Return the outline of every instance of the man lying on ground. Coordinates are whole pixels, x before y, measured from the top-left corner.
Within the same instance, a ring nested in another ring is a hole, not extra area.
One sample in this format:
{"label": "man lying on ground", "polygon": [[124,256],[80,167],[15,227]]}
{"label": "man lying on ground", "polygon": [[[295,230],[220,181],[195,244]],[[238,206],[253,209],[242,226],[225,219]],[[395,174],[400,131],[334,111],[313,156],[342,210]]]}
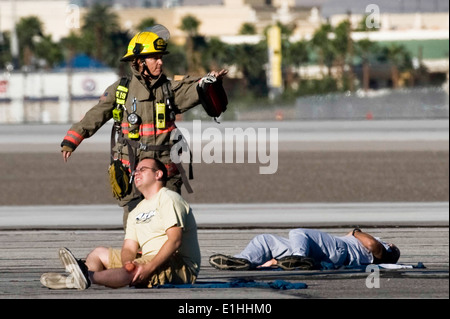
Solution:
{"label": "man lying on ground", "polygon": [[339,237],[317,230],[309,229],[294,229],[289,232],[289,238],[268,234],[257,235],[240,254],[233,256],[218,254],[212,255],[209,260],[210,264],[217,269],[226,270],[245,270],[266,267],[279,267],[286,270],[300,269],[305,270],[313,269],[323,262],[332,264],[336,267],[347,265],[353,266],[369,264],[396,263],[400,256],[400,251],[395,245],[387,243],[364,232],[359,229],[355,229],[345,236]]}
{"label": "man lying on ground", "polygon": [[196,222],[189,205],[179,194],[164,187],[167,177],[167,171],[164,165],[158,160],[151,158],[145,158],[140,161],[135,170],[134,183],[145,197],[129,215],[122,250],[102,247],[97,247],[87,257],[85,262],[75,258],[71,252],[65,248],[60,249],[59,256],[68,274],[48,273],[41,275],[41,283],[48,288],[57,289],[73,288],[83,290],[94,284],[115,288],[127,286],[151,287],[168,283],[176,284],[195,283],[200,267],[200,250],[198,242]]}

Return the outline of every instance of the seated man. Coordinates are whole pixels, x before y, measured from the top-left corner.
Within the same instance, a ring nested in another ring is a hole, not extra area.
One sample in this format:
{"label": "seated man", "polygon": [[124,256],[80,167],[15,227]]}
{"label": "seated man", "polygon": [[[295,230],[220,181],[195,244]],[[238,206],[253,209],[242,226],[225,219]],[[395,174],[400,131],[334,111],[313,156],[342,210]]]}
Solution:
{"label": "seated man", "polygon": [[289,232],[289,239],[274,235],[266,234],[256,236],[241,253],[233,257],[220,254],[212,255],[209,261],[213,267],[223,270],[245,270],[263,267],[279,267],[286,270],[300,269],[307,270],[312,269],[322,262],[330,263],[337,267],[344,265],[361,265],[373,263],[396,263],[400,256],[400,251],[395,245],[386,243],[358,229],[354,230],[345,236],[337,237],[321,231],[309,229],[294,229]]}
{"label": "seated man", "polygon": [[[44,286],[54,289],[74,288],[82,290],[88,288],[91,283],[116,288],[127,286],[150,287],[167,283],[175,284],[194,283],[198,275],[200,267],[200,250],[198,242],[196,222],[191,209],[187,203],[179,194],[164,187],[167,176],[166,167],[159,161],[148,157],[139,162],[135,171],[134,182],[145,198],[129,215],[127,225],[124,242],[121,250],[101,247],[94,249],[87,257],[85,262],[76,259],[68,249],[64,248],[60,249],[59,256],[69,274],[65,275],[52,273],[46,273],[41,276],[41,282]],[[142,255],[137,254],[141,251]]]}

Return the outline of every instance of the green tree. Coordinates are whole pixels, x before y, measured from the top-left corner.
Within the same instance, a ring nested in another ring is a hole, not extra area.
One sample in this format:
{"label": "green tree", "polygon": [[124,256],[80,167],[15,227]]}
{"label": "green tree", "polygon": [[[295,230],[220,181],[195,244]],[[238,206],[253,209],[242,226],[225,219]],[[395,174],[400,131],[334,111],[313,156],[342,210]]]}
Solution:
{"label": "green tree", "polygon": [[186,53],[188,64],[188,73],[196,73],[198,74],[203,73],[201,58],[200,48],[204,43],[204,38],[199,36],[198,29],[200,25],[200,21],[195,17],[191,15],[186,15],[188,16],[183,17],[181,22],[180,29],[187,33],[186,42]]}
{"label": "green tree", "polygon": [[198,35],[198,30],[201,23],[196,17],[191,15],[186,15],[188,16],[183,17],[181,23],[180,29],[188,34],[189,37],[193,37]]}
{"label": "green tree", "polygon": [[[309,56],[308,41],[299,41],[293,43],[286,41],[283,46],[282,51],[284,68],[286,69],[286,88],[289,89],[293,87],[294,79],[295,69],[299,69],[303,65],[309,62]],[[300,81],[301,79],[301,74],[299,73]]]}
{"label": "green tree", "polygon": [[316,50],[318,58],[318,63],[322,66],[326,66],[328,71],[328,76],[331,76],[331,71],[335,57],[335,51],[333,47],[332,43],[329,38],[329,34],[334,30],[330,24],[323,24],[313,35],[311,41],[312,47]]}
{"label": "green tree", "polygon": [[353,51],[354,44],[351,35],[351,24],[349,20],[343,20],[334,30],[334,38],[331,42],[334,51],[336,55],[335,60],[340,69],[340,78],[343,90],[347,90],[354,91],[353,78],[353,60],[354,56]]}
{"label": "green tree", "polygon": [[358,24],[358,25],[355,30],[355,31],[360,32],[366,32],[379,31],[381,28],[381,22],[380,25],[377,27],[369,27],[367,24],[367,20],[370,19],[370,15],[367,15],[366,13],[366,15],[362,17]]}
{"label": "green tree", "polygon": [[253,35],[257,34],[256,28],[254,24],[250,23],[243,23],[239,31],[239,34],[242,35]]}
{"label": "green tree", "polygon": [[11,53],[10,42],[10,32],[2,32],[4,33],[0,33],[0,68],[5,68],[8,63],[11,63],[12,59]]}
{"label": "green tree", "polygon": [[210,39],[207,43],[206,49],[204,51],[202,56],[203,68],[207,70],[213,69],[217,69],[221,68],[225,65],[229,65],[231,61],[230,50],[230,46],[225,43],[214,37]]}
{"label": "green tree", "polygon": [[60,39],[60,43],[64,50],[65,60],[69,61],[74,57],[76,53],[80,53],[84,52],[85,47],[83,38],[72,31],[71,31],[67,37]]}
{"label": "green tree", "polygon": [[300,66],[309,62],[309,48],[308,50],[309,45],[307,41],[303,40],[304,41],[300,41],[292,43],[288,42],[288,44],[283,49],[283,61],[289,66],[300,67]]}
{"label": "green tree", "polygon": [[183,75],[187,73],[188,66],[187,65],[187,59],[185,50],[183,46],[178,46],[173,44],[169,44],[169,48],[170,54],[164,56],[164,72],[169,76],[179,75]]}
{"label": "green tree", "polygon": [[50,68],[63,61],[64,57],[62,48],[60,44],[52,41],[51,36],[47,35],[48,36],[42,36],[38,42],[35,46],[35,51],[36,57],[45,62],[47,68]]}
{"label": "green tree", "polygon": [[125,50],[123,47],[118,48],[116,39],[121,39],[123,35],[119,30],[118,17],[111,9],[108,5],[100,4],[94,4],[89,10],[84,18],[83,25],[81,29],[82,32],[83,44],[86,53],[96,58],[97,60],[106,62],[110,65],[115,65],[118,58],[118,49],[124,54]]}
{"label": "green tree", "polygon": [[138,25],[137,28],[138,31],[142,31],[153,26],[157,24],[155,19],[151,17],[143,19]]}
{"label": "green tree", "polygon": [[249,90],[257,96],[267,96],[267,86],[266,71],[263,66],[268,62],[267,51],[267,44],[265,40],[255,45],[249,44],[243,44],[233,45],[230,49],[231,64],[235,65],[242,75],[243,81],[243,86],[244,90],[241,90],[242,93],[247,94]]}
{"label": "green tree", "polygon": [[19,52],[21,65],[31,66],[34,56],[34,52],[38,39],[43,36],[42,29],[42,23],[37,16],[31,16],[29,17],[22,17],[16,25],[16,30],[18,39],[19,47]]}
{"label": "green tree", "polygon": [[391,75],[392,87],[395,89],[399,87],[400,72],[411,72],[413,68],[412,65],[412,59],[410,54],[406,48],[402,45],[394,43],[384,48],[383,52],[389,62],[391,66]]}
{"label": "green tree", "polygon": [[63,56],[61,47],[56,43],[52,41],[51,36],[43,34],[43,24],[38,17],[34,16],[22,17],[17,23],[16,28],[19,44],[19,51],[21,64],[24,65],[38,68],[44,66],[40,63],[43,61],[46,67],[51,67],[62,60]]}
{"label": "green tree", "polygon": [[369,90],[370,80],[370,58],[378,52],[379,48],[377,44],[367,39],[363,39],[355,43],[355,51],[357,56],[361,58],[362,63],[363,83],[363,87],[364,91]]}

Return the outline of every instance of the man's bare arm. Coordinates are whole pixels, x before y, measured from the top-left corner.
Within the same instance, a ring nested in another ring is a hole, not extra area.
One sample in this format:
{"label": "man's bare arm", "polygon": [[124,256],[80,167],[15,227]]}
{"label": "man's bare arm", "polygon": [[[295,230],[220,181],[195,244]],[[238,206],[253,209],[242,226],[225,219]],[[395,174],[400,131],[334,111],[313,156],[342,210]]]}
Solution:
{"label": "man's bare arm", "polygon": [[122,265],[133,262],[136,258],[136,254],[137,254],[139,248],[139,244],[135,241],[130,239],[125,239],[122,247],[121,254]]}
{"label": "man's bare arm", "polygon": [[150,276],[158,267],[162,265],[180,248],[182,241],[182,228],[178,227],[172,227],[168,229],[167,228],[166,233],[168,237],[167,241],[164,243],[160,250],[154,258],[149,262],[143,265],[139,265],[136,273],[133,279],[132,284],[142,281]]}
{"label": "man's bare arm", "polygon": [[383,245],[372,236],[370,234],[360,231],[362,230],[358,230],[353,232],[353,236],[359,240],[362,244],[365,247],[371,252],[373,256],[379,259],[383,258],[383,253],[384,249]]}

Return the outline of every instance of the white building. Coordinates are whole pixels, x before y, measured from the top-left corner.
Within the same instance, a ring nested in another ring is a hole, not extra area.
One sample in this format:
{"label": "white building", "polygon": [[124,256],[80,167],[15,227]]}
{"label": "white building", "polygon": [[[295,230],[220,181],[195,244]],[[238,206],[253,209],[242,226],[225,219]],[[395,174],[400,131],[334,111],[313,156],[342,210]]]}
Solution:
{"label": "white building", "polygon": [[90,108],[95,105],[106,88],[118,79],[117,74],[109,69],[96,71],[88,70],[81,70],[74,72],[33,72],[28,73],[24,72],[6,73],[0,74],[0,123],[19,123],[28,122],[51,123],[63,123],[79,121]]}

